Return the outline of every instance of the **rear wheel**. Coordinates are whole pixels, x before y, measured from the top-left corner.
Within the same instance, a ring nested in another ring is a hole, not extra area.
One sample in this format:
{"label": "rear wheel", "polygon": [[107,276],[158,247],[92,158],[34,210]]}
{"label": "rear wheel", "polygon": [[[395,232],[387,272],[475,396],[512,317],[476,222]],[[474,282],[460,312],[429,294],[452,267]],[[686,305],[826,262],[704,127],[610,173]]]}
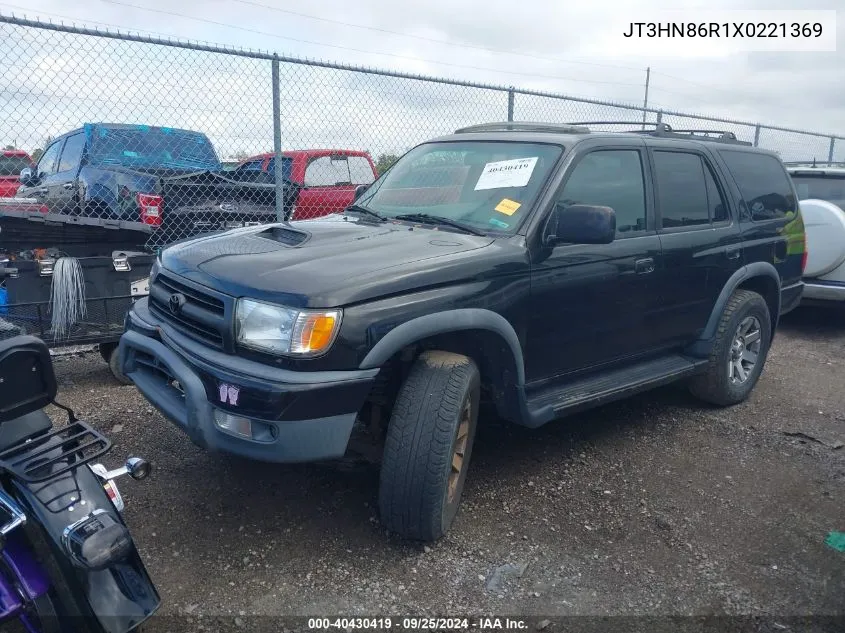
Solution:
{"label": "rear wheel", "polygon": [[745,400],[753,389],[763,369],[771,341],[771,320],[767,304],[762,296],[750,290],[736,290],[730,298],[725,308],[717,330],[715,342],[706,373],[691,379],[690,390],[694,395],[708,402],[722,406],[736,404]]}
{"label": "rear wheel", "polygon": [[467,356],[441,351],[428,351],[420,355],[400,390],[395,402],[387,433],[381,469],[379,500],[382,521],[388,528],[406,538],[427,541],[437,540],[447,532],[457,514],[473,445],[477,423],[480,388],[480,376],[476,364]]}

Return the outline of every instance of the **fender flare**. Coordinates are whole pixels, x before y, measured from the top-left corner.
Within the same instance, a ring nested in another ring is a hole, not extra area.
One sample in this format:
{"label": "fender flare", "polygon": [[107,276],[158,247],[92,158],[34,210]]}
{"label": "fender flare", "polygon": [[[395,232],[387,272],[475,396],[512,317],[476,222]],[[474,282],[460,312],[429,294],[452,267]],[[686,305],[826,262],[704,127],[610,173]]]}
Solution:
{"label": "fender flare", "polygon": [[704,341],[709,341],[715,336],[718,325],[729,298],[740,284],[754,277],[769,277],[774,281],[778,290],[776,298],[776,310],[772,316],[775,322],[779,319],[781,296],[781,279],[775,267],[770,262],[753,262],[742,267],[733,273],[724,286],[717,299],[714,307],[699,340]]}
{"label": "fender flare", "polygon": [[359,366],[360,369],[378,368],[397,352],[415,342],[433,335],[449,333],[462,330],[479,329],[490,331],[497,334],[505,341],[513,356],[517,374],[517,385],[521,386],[525,384],[524,359],[520,342],[511,324],[499,314],[490,310],[474,308],[466,308],[438,312],[411,319],[390,330],[367,354]]}

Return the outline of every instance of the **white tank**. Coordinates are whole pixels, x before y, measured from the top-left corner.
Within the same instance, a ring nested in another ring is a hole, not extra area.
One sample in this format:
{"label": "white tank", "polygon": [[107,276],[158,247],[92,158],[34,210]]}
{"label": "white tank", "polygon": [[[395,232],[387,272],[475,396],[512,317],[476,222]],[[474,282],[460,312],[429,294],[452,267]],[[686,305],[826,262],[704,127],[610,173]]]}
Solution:
{"label": "white tank", "polygon": [[808,256],[804,276],[810,278],[826,275],[845,263],[845,211],[830,202],[817,199],[807,199],[799,202],[800,207],[806,232]]}

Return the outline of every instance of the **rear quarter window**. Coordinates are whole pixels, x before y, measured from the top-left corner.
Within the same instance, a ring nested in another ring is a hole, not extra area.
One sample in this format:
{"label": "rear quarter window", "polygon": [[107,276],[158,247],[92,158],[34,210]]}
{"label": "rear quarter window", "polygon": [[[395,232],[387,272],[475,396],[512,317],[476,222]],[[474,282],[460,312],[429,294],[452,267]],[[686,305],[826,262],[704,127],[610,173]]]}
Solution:
{"label": "rear quarter window", "polygon": [[791,182],[783,166],[777,158],[767,154],[737,151],[722,151],[721,155],[733,177],[742,196],[741,204],[745,211],[744,215],[749,215],[753,221],[762,221],[783,218],[796,210],[797,204]]}

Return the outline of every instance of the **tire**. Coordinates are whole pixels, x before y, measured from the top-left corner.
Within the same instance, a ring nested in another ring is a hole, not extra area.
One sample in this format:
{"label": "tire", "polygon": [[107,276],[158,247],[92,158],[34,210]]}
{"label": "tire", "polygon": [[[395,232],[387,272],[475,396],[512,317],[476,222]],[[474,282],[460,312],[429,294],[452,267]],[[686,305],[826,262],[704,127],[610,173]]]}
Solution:
{"label": "tire", "polygon": [[107,361],[111,372],[114,378],[122,385],[130,385],[134,383],[121,371],[119,360],[119,345],[113,345],[112,349],[104,354],[104,359],[106,354],[108,355]]}
{"label": "tire", "polygon": [[[476,432],[480,389],[480,375],[476,364],[467,356],[441,351],[427,351],[419,356],[398,393],[388,427],[380,475],[379,505],[382,522],[388,529],[406,538],[423,541],[435,541],[447,532],[457,514]],[[459,465],[453,470],[455,460]]]}
{"label": "tire", "polygon": [[[772,338],[770,311],[761,294],[748,290],[736,290],[728,301],[719,323],[707,370],[690,381],[689,388],[693,395],[704,401],[721,406],[738,404],[747,398],[756,384],[763,369]],[[750,368],[746,360],[746,352],[756,353],[756,360]],[[741,380],[743,374],[736,369],[736,354],[742,354],[739,361],[745,374],[745,379]],[[750,323],[751,327],[743,335],[740,330]],[[754,331],[759,332],[759,338],[754,338]],[[741,350],[735,351],[735,346],[742,346]],[[759,346],[754,345],[759,340]]]}

